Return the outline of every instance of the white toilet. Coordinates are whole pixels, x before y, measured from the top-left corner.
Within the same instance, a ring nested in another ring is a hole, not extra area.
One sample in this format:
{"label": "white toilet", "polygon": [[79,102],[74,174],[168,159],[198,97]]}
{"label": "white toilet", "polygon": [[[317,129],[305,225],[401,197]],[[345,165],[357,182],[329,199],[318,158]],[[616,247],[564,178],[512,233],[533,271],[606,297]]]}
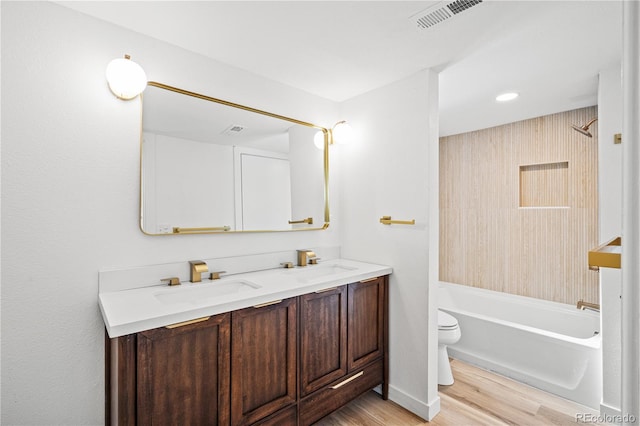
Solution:
{"label": "white toilet", "polygon": [[452,373],[447,350],[447,346],[455,343],[461,338],[461,332],[456,318],[449,314],[438,309],[438,385],[450,385],[454,383],[454,379]]}

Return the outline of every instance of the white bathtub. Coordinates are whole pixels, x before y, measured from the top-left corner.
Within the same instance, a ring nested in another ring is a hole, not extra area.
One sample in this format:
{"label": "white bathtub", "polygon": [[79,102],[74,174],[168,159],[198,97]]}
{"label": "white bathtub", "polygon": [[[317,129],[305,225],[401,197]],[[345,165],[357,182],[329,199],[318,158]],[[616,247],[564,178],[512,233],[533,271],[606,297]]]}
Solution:
{"label": "white bathtub", "polygon": [[602,382],[600,321],[598,312],[577,310],[575,306],[454,284],[440,282],[439,307],[458,319],[462,336],[458,343],[449,347],[449,356],[481,367],[598,410],[601,402]]}

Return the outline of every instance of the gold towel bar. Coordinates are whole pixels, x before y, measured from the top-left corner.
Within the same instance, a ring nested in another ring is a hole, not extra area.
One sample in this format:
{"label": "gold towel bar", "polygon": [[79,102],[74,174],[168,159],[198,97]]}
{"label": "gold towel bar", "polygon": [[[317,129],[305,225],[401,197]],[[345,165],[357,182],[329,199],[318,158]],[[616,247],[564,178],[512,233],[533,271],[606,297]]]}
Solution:
{"label": "gold towel bar", "polygon": [[221,231],[228,231],[232,228],[227,225],[220,227],[197,227],[193,228],[181,227],[173,227],[173,233],[179,234],[182,233],[206,232]]}
{"label": "gold towel bar", "polygon": [[410,221],[393,220],[392,221],[391,216],[384,216],[380,218],[380,223],[387,225],[395,224],[410,225],[415,225],[415,219],[409,220]]}
{"label": "gold towel bar", "polygon": [[308,218],[300,220],[294,221],[289,220],[288,223],[291,224],[300,224],[304,223],[309,224],[313,224],[313,219],[312,217],[308,217]]}

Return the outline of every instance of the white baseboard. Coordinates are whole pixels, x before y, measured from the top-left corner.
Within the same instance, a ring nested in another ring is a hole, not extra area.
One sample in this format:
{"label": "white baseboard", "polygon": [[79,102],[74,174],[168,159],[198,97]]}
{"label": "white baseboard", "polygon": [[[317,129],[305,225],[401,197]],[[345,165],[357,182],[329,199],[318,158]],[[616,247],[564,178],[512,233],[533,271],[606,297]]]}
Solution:
{"label": "white baseboard", "polygon": [[600,413],[604,415],[613,416],[618,416],[622,413],[621,412],[620,408],[614,407],[607,404],[601,403],[600,406]]}
{"label": "white baseboard", "polygon": [[389,388],[389,399],[420,417],[428,421],[432,420],[440,411],[440,397],[438,396],[429,403],[425,403],[416,399],[412,396],[390,385]]}
{"label": "white baseboard", "polygon": [[601,403],[600,406],[600,417],[604,419],[608,419],[610,421],[614,424],[621,424],[621,422],[616,420],[621,419],[621,409],[607,404]]}

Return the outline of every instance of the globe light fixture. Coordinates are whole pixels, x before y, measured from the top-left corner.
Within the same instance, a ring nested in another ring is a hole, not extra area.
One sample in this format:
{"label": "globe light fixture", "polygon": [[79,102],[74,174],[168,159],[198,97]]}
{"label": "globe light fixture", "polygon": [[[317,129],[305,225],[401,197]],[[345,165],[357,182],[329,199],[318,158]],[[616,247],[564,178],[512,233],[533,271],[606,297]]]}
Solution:
{"label": "globe light fixture", "polygon": [[140,65],[130,60],[130,56],[125,54],[124,58],[113,59],[108,65],[105,74],[111,92],[117,97],[124,100],[129,100],[134,98],[145,90],[147,83],[147,78],[145,73]]}

